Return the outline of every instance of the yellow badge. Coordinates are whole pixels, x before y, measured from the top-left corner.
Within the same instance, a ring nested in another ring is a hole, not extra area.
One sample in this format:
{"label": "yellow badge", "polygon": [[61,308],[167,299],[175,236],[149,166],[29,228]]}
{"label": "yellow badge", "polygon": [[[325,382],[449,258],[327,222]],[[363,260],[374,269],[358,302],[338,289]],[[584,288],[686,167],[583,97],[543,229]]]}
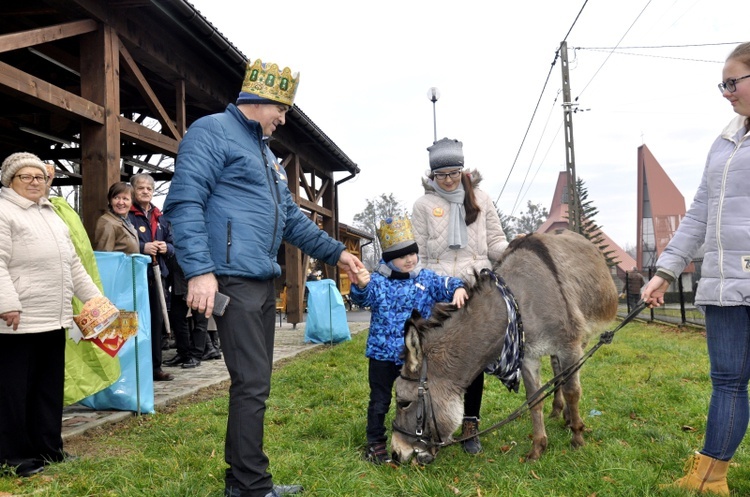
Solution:
{"label": "yellow badge", "polygon": [[139,230],[141,233],[145,233],[146,232],[146,228],[145,226],[141,226],[140,225]]}
{"label": "yellow badge", "polygon": [[437,207],[433,209],[433,216],[438,217],[443,217],[444,213],[444,209],[440,207]]}

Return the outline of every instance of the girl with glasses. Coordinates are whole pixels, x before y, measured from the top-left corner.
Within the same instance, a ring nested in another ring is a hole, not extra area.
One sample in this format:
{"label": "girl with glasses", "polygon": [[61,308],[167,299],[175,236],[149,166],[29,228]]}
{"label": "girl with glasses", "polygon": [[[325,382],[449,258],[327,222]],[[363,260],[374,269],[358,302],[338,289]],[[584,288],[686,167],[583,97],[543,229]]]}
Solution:
{"label": "girl with glasses", "polygon": [[745,435],[750,414],[748,399],[748,383],[750,379],[750,253],[750,209],[750,114],[750,83],[745,80],[750,72],[750,41],[737,46],[725,61],[720,89],[737,114],[716,139],[709,151],[701,182],[692,204],[671,240],[657,260],[657,272],[642,292],[642,299],[652,307],[663,305],[665,292],[701,248],[706,248],[694,303],[705,310],[706,334],[712,389],[702,449],[692,456],[686,475],[668,486],[728,496],[727,473],[730,461]]}
{"label": "girl with glasses", "polygon": [[[430,169],[422,183],[426,193],[415,202],[412,215],[414,237],[418,245],[423,266],[441,275],[461,278],[469,284],[473,283],[475,273],[484,268],[491,268],[500,258],[508,244],[497,212],[488,194],[478,188],[482,176],[475,170],[465,172],[462,142],[454,139],[443,138],[428,148]],[[472,455],[481,452],[481,444],[476,434],[478,429],[484,381],[484,375],[480,374],[469,387],[464,397],[464,418],[461,438],[470,437],[462,443],[464,450]]]}

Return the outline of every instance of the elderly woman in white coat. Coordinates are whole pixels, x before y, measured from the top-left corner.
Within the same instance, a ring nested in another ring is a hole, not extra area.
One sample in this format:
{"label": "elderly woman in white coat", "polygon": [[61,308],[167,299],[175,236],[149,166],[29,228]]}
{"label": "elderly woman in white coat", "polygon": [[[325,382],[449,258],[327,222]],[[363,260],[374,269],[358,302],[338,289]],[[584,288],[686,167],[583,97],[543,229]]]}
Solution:
{"label": "elderly woman in white coat", "polygon": [[[476,170],[464,171],[464,159],[461,141],[443,138],[428,148],[430,169],[423,183],[425,195],[419,198],[414,205],[412,215],[414,236],[418,245],[422,266],[444,276],[459,277],[472,284],[474,274],[498,261],[508,244],[495,207],[488,194],[477,188],[482,178]],[[462,443],[464,450],[472,455],[481,452],[481,445],[477,436],[484,380],[481,373],[468,388],[464,400],[464,417],[461,438],[472,437]]]}
{"label": "elderly woman in white coat", "polygon": [[13,471],[20,476],[28,476],[41,472],[47,463],[63,461],[67,455],[63,450],[62,434],[62,419],[66,329],[73,325],[72,296],[84,301],[102,295],[82,265],[75,251],[67,228],[45,196],[47,176],[46,167],[38,157],[30,153],[21,152],[10,155],[2,164],[0,198],[0,323],[0,447],[0,471]]}

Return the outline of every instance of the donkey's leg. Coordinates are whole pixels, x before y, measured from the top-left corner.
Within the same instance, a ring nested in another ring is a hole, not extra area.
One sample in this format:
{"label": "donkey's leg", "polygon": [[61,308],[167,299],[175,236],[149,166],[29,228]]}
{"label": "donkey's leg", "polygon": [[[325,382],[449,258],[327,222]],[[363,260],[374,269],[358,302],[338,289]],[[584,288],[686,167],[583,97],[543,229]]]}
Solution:
{"label": "donkey's leg", "polygon": [[[530,414],[532,421],[532,446],[531,450],[527,455],[527,461],[536,461],[546,449],[548,441],[544,423],[543,408],[543,402],[538,402],[535,406],[531,407]],[[541,388],[540,367],[540,362],[538,358],[533,358],[525,356],[522,366],[522,375],[526,392],[527,399]]]}
{"label": "donkey's leg", "polygon": [[[563,413],[566,425],[572,431],[572,446],[575,448],[585,445],[583,434],[585,426],[579,412],[579,404],[582,393],[578,371],[563,384],[561,388],[565,402],[565,406]],[[560,366],[565,367],[578,359],[568,362],[562,361]]]}
{"label": "donkey's leg", "polygon": [[[550,418],[558,418],[563,410],[564,406],[563,394],[561,390],[557,389],[554,394],[553,402],[552,406],[552,410],[550,414]],[[559,359],[556,355],[551,355],[550,358],[551,367],[553,372],[553,376],[557,376],[562,370]]]}

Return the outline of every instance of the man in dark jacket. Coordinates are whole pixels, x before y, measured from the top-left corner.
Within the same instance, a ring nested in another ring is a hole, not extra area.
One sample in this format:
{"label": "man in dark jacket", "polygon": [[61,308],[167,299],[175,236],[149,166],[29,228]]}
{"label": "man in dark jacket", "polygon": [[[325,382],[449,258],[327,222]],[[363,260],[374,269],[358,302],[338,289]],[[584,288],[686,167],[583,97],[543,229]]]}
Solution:
{"label": "man in dark jacket", "polygon": [[[140,253],[156,259],[159,265],[162,289],[166,289],[166,279],[169,274],[167,257],[174,255],[174,248],[172,244],[172,237],[169,225],[163,217],[161,211],[151,203],[155,186],[154,178],[148,174],[137,174],[131,177],[135,197],[132,204],[129,219],[138,232]],[[165,372],[161,367],[162,359],[162,330],[164,326],[164,316],[156,280],[153,269],[149,265],[148,272],[149,296],[151,319],[151,340],[154,381],[169,381],[174,379],[173,375]]]}
{"label": "man in dark jacket", "polygon": [[229,466],[225,478],[225,497],[272,497],[301,492],[299,485],[275,486],[268,471],[268,459],[263,450],[263,419],[270,388],[275,326],[275,295],[274,280],[282,273],[275,257],[283,240],[315,258],[347,271],[355,284],[356,273],[365,268],[360,260],[345,250],[343,244],[331,238],[299,210],[288,187],[285,171],[265,142],[284,120],[292,104],[299,80],[287,67],[281,72],[276,64],[264,64],[259,60],[249,66],[236,104],[229,104],[225,112],[203,117],[192,124],[180,144],[174,176],[165,204],[165,213],[172,225],[178,262],[188,280],[187,304],[199,312],[211,315],[217,290],[231,298],[224,315],[216,318],[222,349],[231,380],[225,459]]}

